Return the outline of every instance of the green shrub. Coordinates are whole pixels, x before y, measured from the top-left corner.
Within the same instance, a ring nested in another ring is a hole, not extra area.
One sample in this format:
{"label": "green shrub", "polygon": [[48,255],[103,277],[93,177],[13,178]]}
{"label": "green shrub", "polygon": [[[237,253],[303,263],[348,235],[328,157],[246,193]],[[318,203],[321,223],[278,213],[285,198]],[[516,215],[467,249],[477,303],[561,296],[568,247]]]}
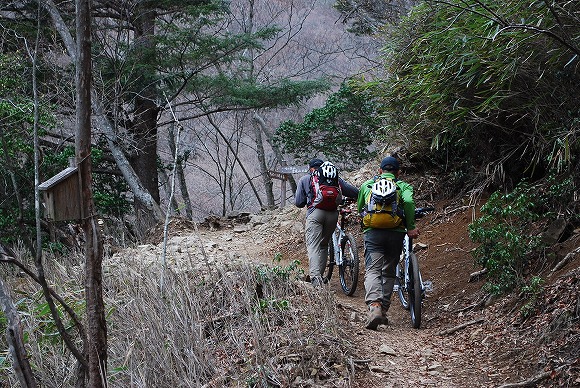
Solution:
{"label": "green shrub", "polygon": [[260,290],[259,295],[257,311],[263,314],[271,310],[280,311],[289,310],[290,306],[290,302],[288,299],[270,295],[276,292],[271,292],[282,284],[289,285],[288,281],[293,281],[303,276],[303,270],[300,266],[300,260],[294,260],[286,265],[280,265],[282,258],[282,253],[276,253],[272,261],[279,264],[272,266],[260,265],[256,267],[257,280],[258,282],[257,288]]}
{"label": "green shrub", "polygon": [[[472,240],[481,244],[474,251],[475,262],[488,270],[488,281],[485,286],[487,290],[495,294],[505,293],[523,286],[526,293],[537,290],[541,282],[533,276],[527,284],[525,278],[526,270],[533,259],[533,254],[539,253],[543,246],[541,235],[543,226],[558,217],[564,217],[573,225],[579,221],[574,209],[574,194],[576,187],[573,175],[565,176],[549,173],[544,181],[531,185],[525,180],[520,182],[511,193],[494,192],[481,209],[482,216],[469,225],[469,235]],[[527,314],[529,308],[524,306]]]}
{"label": "green shrub", "polygon": [[524,319],[529,317],[534,314],[539,297],[543,291],[543,287],[544,281],[541,277],[537,276],[533,276],[530,280],[528,284],[522,287],[522,292],[527,300],[524,305],[520,309],[520,313]]}
{"label": "green shrub", "polygon": [[512,192],[505,194],[498,192],[493,193],[485,205],[481,207],[482,216],[469,225],[469,235],[472,240],[481,244],[474,251],[475,262],[488,270],[488,280],[485,287],[490,293],[497,294],[508,292],[524,284],[524,271],[527,265],[530,254],[540,248],[541,241],[538,235],[530,235],[530,230],[533,223],[539,220],[538,207],[537,203],[543,203],[542,196],[537,195],[538,191],[524,180]]}
{"label": "green shrub", "polygon": [[300,260],[293,260],[285,266],[280,264],[282,257],[282,253],[276,253],[272,261],[279,264],[273,266],[262,265],[257,267],[258,280],[262,283],[267,283],[278,280],[284,280],[297,279],[303,276],[303,269],[300,268]]}

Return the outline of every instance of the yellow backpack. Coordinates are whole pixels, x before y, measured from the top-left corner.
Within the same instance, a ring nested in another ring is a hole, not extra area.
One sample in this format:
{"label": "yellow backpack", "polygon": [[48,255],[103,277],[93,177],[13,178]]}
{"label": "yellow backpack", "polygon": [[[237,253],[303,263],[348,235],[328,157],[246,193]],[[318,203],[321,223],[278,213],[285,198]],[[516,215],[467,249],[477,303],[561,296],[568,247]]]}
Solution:
{"label": "yellow backpack", "polygon": [[403,222],[404,212],[402,205],[401,192],[394,180],[382,177],[376,177],[365,197],[366,205],[361,214],[363,226],[381,229],[397,228]]}

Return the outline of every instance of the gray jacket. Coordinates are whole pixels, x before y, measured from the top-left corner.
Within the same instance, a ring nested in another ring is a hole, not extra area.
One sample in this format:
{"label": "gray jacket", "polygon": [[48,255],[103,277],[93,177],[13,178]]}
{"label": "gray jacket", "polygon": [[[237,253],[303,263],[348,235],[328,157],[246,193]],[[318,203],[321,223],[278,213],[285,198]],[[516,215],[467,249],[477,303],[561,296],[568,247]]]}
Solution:
{"label": "gray jacket", "polygon": [[[312,213],[314,209],[311,205],[313,200],[314,194],[312,190],[311,179],[311,175],[310,173],[301,177],[298,183],[297,188],[295,195],[295,205],[300,208],[307,206],[308,208],[306,216]],[[343,197],[348,197],[356,199],[358,195],[359,189],[347,182],[343,179],[339,177],[339,185],[341,189]]]}

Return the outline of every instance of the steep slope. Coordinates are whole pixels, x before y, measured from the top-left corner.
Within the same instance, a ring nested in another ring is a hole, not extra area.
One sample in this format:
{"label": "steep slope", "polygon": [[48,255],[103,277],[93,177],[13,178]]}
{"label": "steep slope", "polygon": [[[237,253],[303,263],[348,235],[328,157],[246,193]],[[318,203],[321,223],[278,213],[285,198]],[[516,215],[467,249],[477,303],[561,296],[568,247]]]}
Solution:
{"label": "steep slope", "polygon": [[[358,240],[361,272],[357,290],[352,297],[343,295],[336,275],[324,291],[336,306],[337,317],[347,333],[352,347],[354,379],[345,386],[360,387],[391,386],[491,387],[504,386],[571,386],[580,384],[579,360],[580,307],[578,296],[580,268],[580,233],[576,229],[566,241],[553,246],[541,276],[547,279],[544,290],[532,297],[523,298],[518,294],[499,299],[492,299],[481,290],[485,278],[471,276],[478,270],[471,253],[475,246],[468,237],[468,226],[477,215],[483,201],[469,197],[445,201],[432,176],[406,177],[415,187],[417,206],[434,206],[436,210],[417,222],[422,234],[416,241],[423,278],[433,283],[424,305],[422,327],[418,330],[412,328],[409,314],[393,298],[388,326],[380,326],[378,331],[365,330],[366,307],[364,300],[364,255],[361,231],[355,224],[350,230]],[[180,244],[196,242],[212,262],[238,260],[275,265],[274,257],[284,265],[298,259],[306,273],[308,261],[304,239],[304,209],[298,209],[290,204],[284,208],[253,214],[240,214],[234,217],[208,220],[193,234],[194,224],[175,222],[170,226],[168,251],[172,252],[173,262],[187,267],[189,260],[185,253],[180,257]],[[365,168],[347,178],[351,183],[358,185],[371,174],[372,168]],[[149,247],[140,249],[139,256],[152,252],[152,260],[157,260],[160,254]],[[160,244],[162,237],[162,229],[152,232],[153,243]],[[526,311],[531,313],[524,317],[521,309],[527,302]],[[307,298],[307,304],[315,299]],[[557,262],[562,264],[555,270]]]}
{"label": "steep slope", "polygon": [[[423,247],[418,253],[424,278],[432,282],[433,287],[424,305],[423,325],[420,330],[413,329],[407,312],[394,299],[389,315],[389,324],[374,331],[363,329],[367,310],[364,301],[364,264],[361,264],[361,275],[357,290],[352,297],[344,296],[335,277],[323,292],[329,292],[341,321],[358,358],[351,361],[356,375],[349,387],[391,386],[492,387],[501,386],[541,386],[572,386],[580,383],[578,359],[579,312],[578,295],[580,256],[577,248],[580,244],[580,235],[576,233],[564,243],[554,247],[554,262],[558,262],[570,252],[568,263],[552,274],[549,267],[544,275],[550,275],[545,290],[537,296],[533,306],[535,314],[523,320],[520,310],[523,302],[516,296],[495,300],[489,299],[481,290],[483,279],[470,282],[470,274],[478,270],[470,253],[474,246],[468,237],[467,227],[480,204],[438,201],[434,203],[437,211],[418,222],[422,232],[417,245]],[[212,227],[202,227],[198,232],[209,255],[216,260],[237,258],[270,264],[276,255],[284,264],[299,259],[303,268],[307,269],[307,259],[303,233],[304,211],[289,206],[284,209],[212,222]],[[353,227],[359,246],[359,255],[363,258],[362,239],[358,227]],[[172,239],[189,239],[182,232]]]}

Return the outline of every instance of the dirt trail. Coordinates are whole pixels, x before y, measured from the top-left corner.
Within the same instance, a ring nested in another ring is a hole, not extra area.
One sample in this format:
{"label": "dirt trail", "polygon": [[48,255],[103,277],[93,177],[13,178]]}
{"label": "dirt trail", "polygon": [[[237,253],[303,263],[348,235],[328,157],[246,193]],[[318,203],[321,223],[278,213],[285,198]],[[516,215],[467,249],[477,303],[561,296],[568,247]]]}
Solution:
{"label": "dirt trail", "polygon": [[[364,300],[364,260],[362,238],[359,231],[353,231],[359,243],[359,255],[361,259],[361,273],[357,290],[351,298],[342,294],[337,275],[332,278],[327,290],[335,295],[338,309],[353,335],[350,340],[359,358],[355,363],[356,378],[351,387],[498,387],[505,384],[524,381],[540,373],[548,350],[540,353],[537,341],[518,325],[514,318],[518,313],[509,299],[502,300],[482,309],[485,296],[481,290],[482,282],[469,282],[470,274],[477,270],[470,252],[474,247],[468,236],[468,224],[472,221],[473,207],[442,202],[435,204],[438,211],[420,220],[421,236],[415,241],[425,246],[418,254],[424,279],[432,281],[433,287],[424,304],[422,328],[412,329],[409,313],[403,309],[394,297],[388,314],[389,325],[379,327],[378,331],[365,330],[366,307]],[[224,251],[234,252],[251,259],[271,263],[275,254],[281,254],[284,263],[298,258],[306,271],[308,263],[303,233],[304,210],[289,207],[269,213],[253,217],[247,225],[224,230],[203,232],[205,238],[217,239],[226,247]],[[441,332],[461,325],[467,325],[446,336]],[[569,244],[578,244],[578,237]]]}
{"label": "dirt trail", "polygon": [[[425,304],[422,329],[418,330],[412,328],[409,313],[394,299],[389,315],[389,326],[379,326],[379,331],[371,331],[363,328],[367,310],[364,301],[364,262],[362,236],[356,231],[361,261],[361,274],[356,292],[351,298],[343,294],[336,275],[330,282],[328,290],[334,294],[337,302],[337,310],[342,313],[353,334],[351,341],[360,357],[355,364],[358,376],[352,387],[399,386],[439,386],[443,387],[494,386],[483,365],[474,362],[473,357],[467,354],[461,340],[451,336],[439,336],[438,331],[456,323],[446,315],[450,311],[460,308],[471,299],[479,286],[466,282],[473,267],[466,231],[466,224],[469,220],[466,210],[456,213],[453,219],[434,221],[434,217],[427,217],[421,221],[422,236],[415,242],[426,244],[428,248],[418,252],[425,278],[433,282],[433,291],[429,294]],[[201,237],[207,241],[215,241],[223,252],[235,252],[246,257],[271,263],[275,253],[281,253],[283,262],[299,259],[306,271],[308,261],[303,234],[303,211],[289,207],[280,213],[267,214],[253,220],[245,226],[215,230],[201,230]]]}
{"label": "dirt trail", "polygon": [[[467,234],[467,224],[471,220],[469,210],[456,211],[452,219],[440,219],[435,215],[427,217],[418,222],[423,234],[415,241],[428,247],[418,252],[425,279],[433,281],[433,291],[429,293],[425,303],[422,328],[418,330],[412,328],[409,313],[400,306],[398,299],[394,298],[388,315],[389,325],[379,327],[379,331],[371,331],[364,328],[367,310],[364,301],[364,261],[362,237],[356,226],[352,228],[359,244],[359,255],[361,259],[361,274],[356,292],[351,298],[343,294],[336,276],[331,280],[329,287],[336,297],[338,310],[342,312],[353,334],[352,341],[360,358],[357,363],[357,377],[353,387],[398,386],[428,386],[451,387],[497,386],[488,375],[485,366],[474,362],[473,357],[467,354],[463,341],[453,336],[438,335],[441,330],[455,325],[455,320],[446,316],[452,311],[463,307],[464,303],[470,303],[478,289],[478,285],[466,283],[473,268],[473,261],[469,253],[471,247]],[[282,251],[285,260],[298,259],[307,264],[304,240],[300,234],[293,234],[294,240],[292,244],[281,243],[273,248]]]}

